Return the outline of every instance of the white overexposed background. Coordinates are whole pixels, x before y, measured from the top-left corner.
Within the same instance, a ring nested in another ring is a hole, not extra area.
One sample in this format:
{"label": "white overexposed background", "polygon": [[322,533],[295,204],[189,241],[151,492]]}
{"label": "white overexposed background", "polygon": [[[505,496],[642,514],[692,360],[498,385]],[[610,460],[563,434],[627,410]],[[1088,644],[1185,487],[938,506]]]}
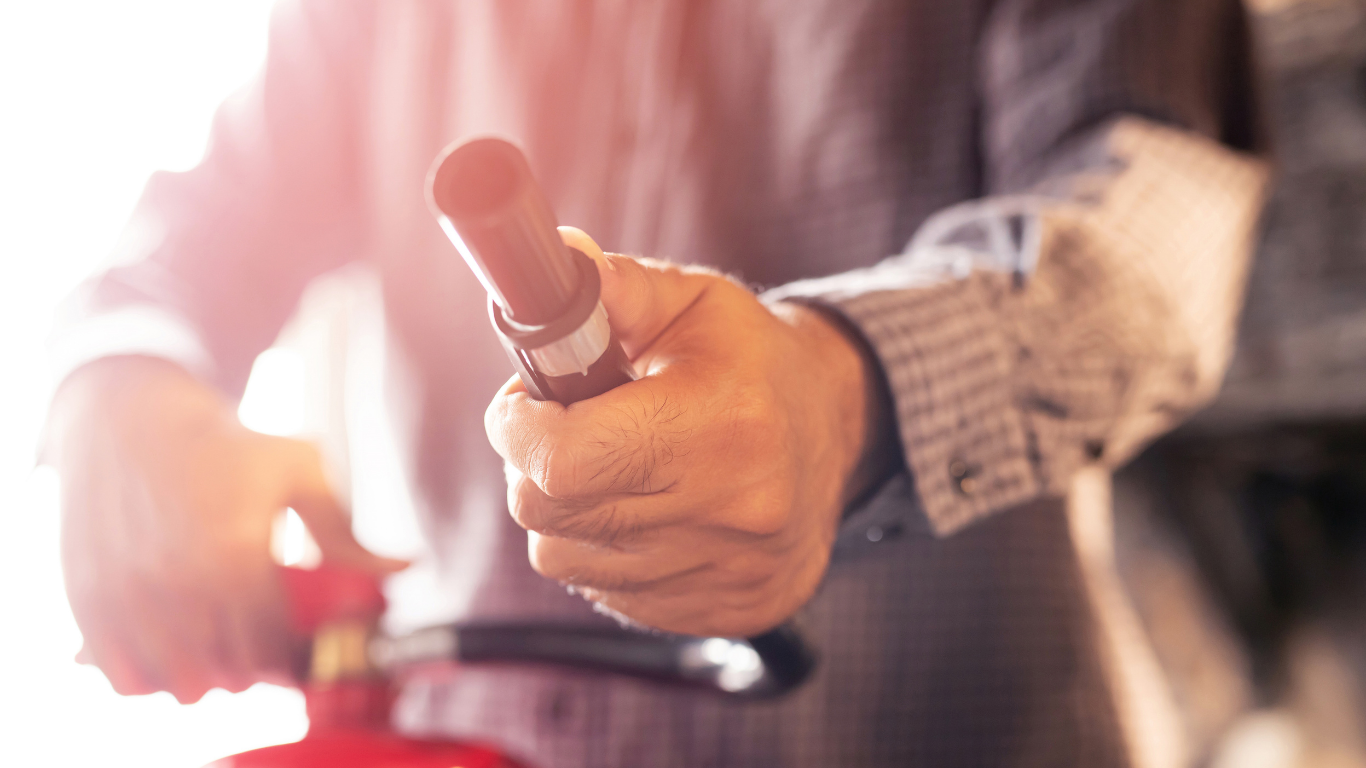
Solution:
{"label": "white overexposed background", "polygon": [[0,301],[0,766],[124,766],[184,768],[249,748],[297,739],[306,727],[301,696],[295,691],[260,685],[237,696],[214,690],[198,704],[182,707],[168,694],[126,698],[116,695],[98,671],[73,662],[81,639],[64,600],[58,556],[57,482],[52,470],[34,468],[34,449],[52,384],[46,372],[45,341],[56,304],[109,253],[148,175],[155,170],[192,168],[202,153],[215,105],[254,75],[263,58],[270,0],[8,0],[0,3]]}

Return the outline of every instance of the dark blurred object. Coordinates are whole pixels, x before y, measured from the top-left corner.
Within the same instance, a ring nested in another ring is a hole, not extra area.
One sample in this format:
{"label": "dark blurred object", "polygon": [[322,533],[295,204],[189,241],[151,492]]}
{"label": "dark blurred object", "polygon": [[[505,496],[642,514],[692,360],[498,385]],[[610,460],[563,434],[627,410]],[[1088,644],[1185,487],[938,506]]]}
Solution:
{"label": "dark blurred object", "polygon": [[1237,352],[1218,402],[1194,419],[1197,425],[1238,428],[1253,424],[1330,420],[1366,415],[1366,0],[1300,0],[1296,2],[1262,2],[1275,8],[1256,18],[1277,150],[1278,181],[1264,217],[1264,236],[1250,280]]}
{"label": "dark blurred object", "polygon": [[1330,425],[1283,426],[1236,434],[1192,437],[1164,445],[1150,457],[1160,482],[1169,490],[1165,505],[1172,525],[1185,534],[1200,571],[1248,647],[1254,680],[1262,700],[1273,703],[1286,691],[1286,644],[1296,628],[1307,623],[1365,624],[1366,590],[1366,423],[1346,422]]}
{"label": "dark blurred object", "polygon": [[1279,179],[1264,218],[1264,236],[1250,280],[1237,351],[1225,387],[1215,404],[1155,450],[1171,490],[1173,521],[1188,536],[1200,566],[1250,648],[1259,689],[1273,699],[1283,684],[1281,649],[1292,626],[1324,611],[1363,606],[1366,550],[1366,0],[1300,0],[1296,2],[1265,2],[1256,22],[1276,136]]}
{"label": "dark blurred object", "polygon": [[1167,676],[1195,765],[1234,766],[1266,741],[1277,742],[1287,758],[1257,764],[1287,768],[1362,768],[1366,763],[1366,513],[1366,421],[1289,424],[1202,434],[1187,431],[1154,447],[1115,477],[1116,562]]}
{"label": "dark blurred object", "polygon": [[1217,402],[1117,475],[1115,489],[1117,563],[1170,682],[1197,764],[1229,764],[1220,741],[1249,709],[1278,712],[1295,723],[1298,753],[1286,765],[1366,766],[1366,570],[1366,0],[1258,0],[1254,8],[1280,176],[1264,217],[1264,235],[1250,279],[1236,356]]}

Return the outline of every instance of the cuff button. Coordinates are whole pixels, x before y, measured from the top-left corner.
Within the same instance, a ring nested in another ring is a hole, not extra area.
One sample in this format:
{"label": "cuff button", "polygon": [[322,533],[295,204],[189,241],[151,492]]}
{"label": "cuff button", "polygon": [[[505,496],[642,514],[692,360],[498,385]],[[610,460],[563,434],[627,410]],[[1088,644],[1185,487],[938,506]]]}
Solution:
{"label": "cuff button", "polygon": [[977,490],[978,482],[976,478],[980,471],[980,466],[969,464],[958,457],[949,461],[948,471],[955,488],[961,495],[970,496]]}

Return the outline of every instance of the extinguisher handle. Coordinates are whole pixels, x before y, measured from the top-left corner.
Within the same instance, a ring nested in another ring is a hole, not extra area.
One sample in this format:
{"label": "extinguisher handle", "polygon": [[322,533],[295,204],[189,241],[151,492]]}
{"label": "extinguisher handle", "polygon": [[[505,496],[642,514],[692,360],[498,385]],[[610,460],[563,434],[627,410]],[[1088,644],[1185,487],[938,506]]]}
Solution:
{"label": "extinguisher handle", "polygon": [[379,579],[371,573],[341,566],[323,564],[313,569],[283,566],[277,568],[284,589],[289,610],[291,629],[300,636],[312,636],[325,625],[344,621],[376,623],[387,607]]}

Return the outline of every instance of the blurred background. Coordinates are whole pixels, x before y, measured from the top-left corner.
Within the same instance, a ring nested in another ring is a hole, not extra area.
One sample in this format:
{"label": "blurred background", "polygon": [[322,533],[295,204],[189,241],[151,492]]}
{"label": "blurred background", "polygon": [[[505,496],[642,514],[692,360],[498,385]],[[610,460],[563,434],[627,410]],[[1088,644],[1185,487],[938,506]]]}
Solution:
{"label": "blurred background", "polygon": [[[1246,767],[1366,766],[1366,0],[1253,0],[1281,173],[1249,291],[1238,355],[1218,403],[1121,472],[1116,485],[1116,557],[1125,587],[1165,669],[1188,736],[1203,765]],[[58,555],[57,481],[50,470],[33,465],[51,382],[46,373],[44,341],[58,302],[112,250],[146,177],[155,169],[185,169],[198,161],[215,105],[254,74],[263,56],[270,0],[0,3],[0,255],[7,270],[0,282],[0,725],[0,764],[196,766],[231,752],[297,739],[305,728],[302,700],[294,691],[261,685],[237,696],[214,690],[197,705],[179,706],[168,694],[119,698],[97,670],[73,663],[81,641],[64,599]],[[333,275],[312,289],[277,346],[259,359],[240,412],[247,425],[266,432],[317,436],[354,507],[362,540],[384,554],[406,555],[418,545],[379,407],[383,338],[374,286],[363,272]],[[287,561],[309,556],[300,526],[286,523],[280,538]]]}
{"label": "blurred background", "polygon": [[[0,763],[8,765],[198,766],[230,752],[299,738],[306,726],[300,694],[262,685],[235,696],[216,690],[195,706],[180,707],[168,694],[131,698],[117,697],[99,671],[73,663],[81,639],[65,602],[58,558],[57,481],[50,468],[34,469],[34,453],[51,388],[43,344],[56,306],[112,249],[149,173],[157,169],[186,169],[198,162],[216,105],[251,76],[264,57],[269,0],[218,2],[135,0],[116,3],[74,0],[67,2],[0,2],[0,255],[5,269],[0,284],[0,501]],[[277,354],[271,394],[255,398],[278,405],[258,407],[252,418],[270,431],[295,431],[300,409],[287,407],[292,385],[300,385],[298,367]]]}
{"label": "blurred background", "polygon": [[1248,288],[1237,353],[1216,404],[1152,448],[1115,478],[1116,554],[1120,572],[1171,683],[1191,743],[1202,749],[1205,762],[1220,766],[1366,766],[1366,3],[1361,0],[1253,0],[1269,115],[1277,151],[1279,181],[1263,218],[1263,236]]}

